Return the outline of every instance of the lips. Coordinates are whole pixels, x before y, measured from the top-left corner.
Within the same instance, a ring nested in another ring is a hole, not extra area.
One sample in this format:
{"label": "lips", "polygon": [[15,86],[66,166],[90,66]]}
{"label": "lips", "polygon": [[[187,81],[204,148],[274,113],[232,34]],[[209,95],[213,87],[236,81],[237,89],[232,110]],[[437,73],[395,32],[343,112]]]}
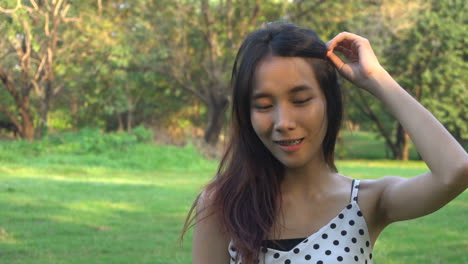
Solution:
{"label": "lips", "polygon": [[277,144],[278,144],[282,146],[292,146],[300,144],[302,142],[304,138],[299,138],[301,139],[282,140],[278,140],[273,142]]}

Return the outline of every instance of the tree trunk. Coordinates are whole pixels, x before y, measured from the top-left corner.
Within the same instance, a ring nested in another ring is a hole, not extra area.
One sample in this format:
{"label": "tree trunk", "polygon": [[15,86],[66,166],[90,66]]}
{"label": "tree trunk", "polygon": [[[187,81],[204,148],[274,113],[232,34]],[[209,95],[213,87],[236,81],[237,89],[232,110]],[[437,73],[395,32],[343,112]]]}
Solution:
{"label": "tree trunk", "polygon": [[396,136],[396,143],[395,143],[397,151],[394,154],[394,158],[398,160],[407,161],[409,160],[409,152],[410,140],[409,136],[401,125],[401,124],[398,123],[397,127]]}
{"label": "tree trunk", "polygon": [[123,132],[124,130],[124,124],[123,120],[122,115],[121,113],[118,113],[116,114],[118,122],[118,126],[117,131],[119,132]]}
{"label": "tree trunk", "polygon": [[409,155],[410,139],[409,135],[404,130],[404,141],[402,151],[402,160],[404,161],[408,161],[409,159]]}
{"label": "tree trunk", "polygon": [[40,128],[38,132],[38,137],[40,138],[48,134],[48,118],[49,106],[48,102],[42,101],[41,100],[40,111]]}
{"label": "tree trunk", "polygon": [[217,144],[225,119],[225,112],[227,108],[228,104],[228,100],[225,98],[220,98],[217,100],[213,99],[208,106],[208,124],[205,130],[205,134],[204,139],[208,144],[213,146]]}
{"label": "tree trunk", "polygon": [[71,96],[71,100],[70,107],[72,118],[72,122],[73,128],[77,128],[78,124],[78,114],[79,108],[78,99],[76,95],[72,94]]}
{"label": "tree trunk", "polygon": [[32,116],[29,112],[28,110],[21,109],[20,111],[22,119],[22,124],[21,131],[20,133],[22,138],[31,141],[35,140],[34,139],[35,130]]}
{"label": "tree trunk", "polygon": [[132,131],[133,123],[133,112],[130,108],[127,112],[127,132],[131,132]]}
{"label": "tree trunk", "polygon": [[50,110],[50,107],[53,96],[53,91],[52,87],[53,81],[52,83],[53,77],[49,77],[52,79],[47,80],[45,84],[44,97],[41,103],[41,118],[40,116],[41,122],[41,132],[40,137],[45,136],[48,132],[48,114]]}

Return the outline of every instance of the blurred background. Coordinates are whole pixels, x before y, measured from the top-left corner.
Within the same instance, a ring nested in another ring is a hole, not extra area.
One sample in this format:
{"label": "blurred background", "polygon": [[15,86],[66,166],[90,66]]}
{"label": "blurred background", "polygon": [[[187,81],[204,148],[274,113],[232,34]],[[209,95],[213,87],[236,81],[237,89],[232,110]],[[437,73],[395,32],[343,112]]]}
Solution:
{"label": "blurred background", "polygon": [[[267,22],[282,20],[313,29],[326,42],[340,32],[349,31],[369,39],[381,63],[402,86],[436,116],[466,149],[468,145],[468,51],[466,47],[468,7],[464,0],[366,0],[337,1],[317,0],[119,0],[0,0],[0,263],[190,263],[190,232],[182,247],[175,245],[185,216],[199,190],[214,174],[229,131],[230,90],[229,81],[235,54],[246,34]],[[345,104],[345,119],[337,148],[338,166],[342,172],[356,178],[373,178],[389,175],[413,176],[427,170],[403,128],[368,94],[341,79]],[[443,210],[414,224],[403,223],[385,233],[377,245],[376,259],[384,263],[468,263],[467,217],[468,197],[465,193]]]}

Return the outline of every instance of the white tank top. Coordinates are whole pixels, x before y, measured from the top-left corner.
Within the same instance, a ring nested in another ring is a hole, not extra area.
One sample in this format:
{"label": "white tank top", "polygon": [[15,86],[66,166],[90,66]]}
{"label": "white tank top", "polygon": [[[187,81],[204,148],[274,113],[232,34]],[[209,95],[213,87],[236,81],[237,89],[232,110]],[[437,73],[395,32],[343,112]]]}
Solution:
{"label": "white tank top", "polygon": [[[350,203],[335,217],[319,230],[302,241],[289,251],[284,251],[262,247],[259,256],[259,263],[272,264],[341,264],[345,263],[366,264],[372,264],[372,249],[367,225],[357,202],[359,186],[359,180],[353,180]],[[229,252],[231,257],[230,264],[236,264],[237,253],[232,240],[229,245]],[[241,256],[237,263],[242,263]]]}

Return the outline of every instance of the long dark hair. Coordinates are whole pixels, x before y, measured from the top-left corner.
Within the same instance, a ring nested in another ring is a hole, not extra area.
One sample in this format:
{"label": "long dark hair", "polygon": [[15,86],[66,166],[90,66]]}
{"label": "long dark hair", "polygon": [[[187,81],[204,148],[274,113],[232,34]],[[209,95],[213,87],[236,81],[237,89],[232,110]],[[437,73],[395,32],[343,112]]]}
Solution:
{"label": "long dark hair", "polygon": [[[232,90],[232,110],[231,133],[227,149],[221,161],[216,177],[205,187],[204,192],[209,195],[210,212],[215,212],[226,232],[235,244],[236,249],[244,264],[257,263],[259,251],[262,241],[266,239],[272,229],[280,208],[280,185],[284,176],[284,167],[269,151],[258,138],[252,126],[250,116],[250,100],[253,88],[256,68],[260,61],[268,56],[301,57],[310,62],[327,102],[327,113],[328,125],[326,135],[322,144],[324,158],[330,169],[337,171],[334,161],[334,153],[335,143],[342,119],[342,102],[340,89],[334,67],[326,58],[327,47],[312,30],[301,28],[295,25],[278,22],[273,22],[249,34],[240,47],[234,63],[231,82]],[[193,212],[198,202],[198,196],[186,218],[183,234],[193,220]]]}

